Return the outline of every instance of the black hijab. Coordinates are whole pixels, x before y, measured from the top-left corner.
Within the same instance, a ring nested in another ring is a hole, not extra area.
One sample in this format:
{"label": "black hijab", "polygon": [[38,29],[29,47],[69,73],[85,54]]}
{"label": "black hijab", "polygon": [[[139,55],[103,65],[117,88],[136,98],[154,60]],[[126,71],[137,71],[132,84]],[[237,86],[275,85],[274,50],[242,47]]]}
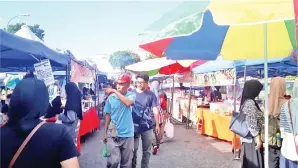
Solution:
{"label": "black hijab", "polygon": [[45,114],[47,110],[49,103],[49,95],[46,86],[43,81],[33,78],[28,78],[22,80],[17,84],[11,97],[9,110],[8,115],[9,119],[7,125],[14,128],[17,133],[22,136],[27,136],[36,125],[42,121],[39,118]]}
{"label": "black hijab", "polygon": [[70,110],[74,110],[72,111],[76,112],[78,118],[81,120],[83,119],[82,113],[81,98],[82,95],[81,92],[75,83],[71,82],[66,84],[65,89],[67,97],[67,99],[65,107],[64,113],[67,117],[67,111]]}
{"label": "black hijab", "polygon": [[62,111],[62,107],[61,109],[62,103],[61,98],[62,97],[58,96],[54,99],[53,100],[49,106],[47,113],[45,116],[45,118],[50,118],[55,116],[56,115],[61,113]]}
{"label": "black hijab", "polygon": [[260,111],[260,108],[258,104],[255,100],[255,99],[259,94],[263,88],[263,85],[257,80],[250,80],[246,82],[245,82],[243,91],[242,95],[241,102],[240,106],[242,106],[246,100],[250,99],[254,101],[256,106]]}

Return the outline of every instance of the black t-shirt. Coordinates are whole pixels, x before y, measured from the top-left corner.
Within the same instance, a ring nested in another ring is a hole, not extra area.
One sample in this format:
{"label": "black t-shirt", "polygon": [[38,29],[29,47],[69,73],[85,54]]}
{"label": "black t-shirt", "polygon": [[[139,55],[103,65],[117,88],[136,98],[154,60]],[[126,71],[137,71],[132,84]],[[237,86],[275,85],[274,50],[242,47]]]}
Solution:
{"label": "black t-shirt", "polygon": [[[36,132],[23,150],[14,164],[14,168],[61,168],[60,162],[80,155],[70,135],[70,133],[64,125],[52,123],[46,123]],[[21,137],[16,135],[12,128],[7,126],[4,126],[0,129],[1,133],[1,168],[7,168],[10,162],[17,150],[23,142],[26,137]]]}

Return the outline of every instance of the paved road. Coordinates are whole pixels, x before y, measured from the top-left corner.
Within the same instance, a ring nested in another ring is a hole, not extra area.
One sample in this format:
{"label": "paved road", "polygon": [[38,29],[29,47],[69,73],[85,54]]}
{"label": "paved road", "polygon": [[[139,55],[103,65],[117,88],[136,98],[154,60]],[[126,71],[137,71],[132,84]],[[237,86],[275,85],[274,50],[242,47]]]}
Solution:
{"label": "paved road", "polygon": [[[150,165],[151,168],[239,168],[240,166],[239,161],[232,160],[231,146],[224,142],[220,142],[211,138],[199,135],[193,130],[186,130],[183,126],[175,125],[175,138],[172,140],[167,140],[162,146],[157,156],[151,156]],[[102,137],[102,130],[101,130],[87,136],[85,139],[86,141],[82,145],[82,152],[80,158],[79,157],[81,168],[105,168],[106,163],[106,159],[102,158],[101,156],[103,144],[101,141]],[[141,158],[141,151],[139,151],[139,158]]]}

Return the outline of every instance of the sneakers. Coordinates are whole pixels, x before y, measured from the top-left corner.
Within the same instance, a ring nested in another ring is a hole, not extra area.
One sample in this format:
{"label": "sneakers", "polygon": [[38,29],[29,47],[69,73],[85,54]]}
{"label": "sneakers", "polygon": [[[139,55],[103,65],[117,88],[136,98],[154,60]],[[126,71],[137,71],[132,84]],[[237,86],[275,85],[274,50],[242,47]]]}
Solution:
{"label": "sneakers", "polygon": [[158,151],[158,147],[156,146],[153,147],[153,153],[152,151],[153,155],[156,155]]}

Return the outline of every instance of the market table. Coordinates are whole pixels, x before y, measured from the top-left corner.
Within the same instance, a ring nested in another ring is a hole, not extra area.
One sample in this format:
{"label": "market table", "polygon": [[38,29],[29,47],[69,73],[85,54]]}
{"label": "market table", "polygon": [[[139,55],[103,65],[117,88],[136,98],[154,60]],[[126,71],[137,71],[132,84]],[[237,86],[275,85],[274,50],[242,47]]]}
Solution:
{"label": "market table", "polygon": [[200,122],[197,123],[201,125],[199,131],[201,135],[206,135],[230,142],[231,144],[232,142],[232,150],[234,146],[234,142],[236,146],[236,149],[240,149],[240,137],[236,135],[236,142],[234,139],[234,133],[230,131],[229,127],[231,119],[231,116],[226,116],[221,114],[215,113],[210,112],[209,108],[197,108],[197,115],[200,121]]}

